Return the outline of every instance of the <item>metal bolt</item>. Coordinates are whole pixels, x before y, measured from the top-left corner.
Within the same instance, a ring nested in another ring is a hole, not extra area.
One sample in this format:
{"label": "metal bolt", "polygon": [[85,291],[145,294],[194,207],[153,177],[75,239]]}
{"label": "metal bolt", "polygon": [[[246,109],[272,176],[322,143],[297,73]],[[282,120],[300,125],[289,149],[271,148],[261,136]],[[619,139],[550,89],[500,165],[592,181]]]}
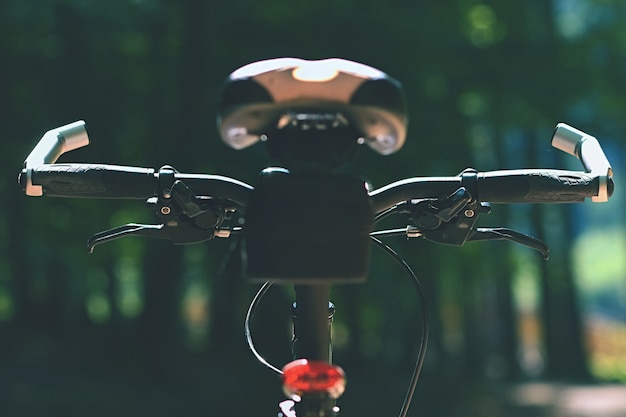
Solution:
{"label": "metal bolt", "polygon": [[406,232],[407,238],[414,238],[421,237],[422,235],[422,233],[414,226],[407,226]]}
{"label": "metal bolt", "polygon": [[465,213],[465,216],[469,218],[474,217],[475,213],[474,210],[470,209],[466,210],[465,209],[464,215]]}
{"label": "metal bolt", "polygon": [[167,199],[171,198],[171,189],[164,189],[162,192],[162,196]]}
{"label": "metal bolt", "polygon": [[171,208],[168,206],[162,206],[160,210],[163,215],[169,215],[171,212]]}
{"label": "metal bolt", "polygon": [[231,232],[227,229],[217,229],[219,230],[215,230],[214,235],[216,237],[222,238],[226,238],[230,237]]}

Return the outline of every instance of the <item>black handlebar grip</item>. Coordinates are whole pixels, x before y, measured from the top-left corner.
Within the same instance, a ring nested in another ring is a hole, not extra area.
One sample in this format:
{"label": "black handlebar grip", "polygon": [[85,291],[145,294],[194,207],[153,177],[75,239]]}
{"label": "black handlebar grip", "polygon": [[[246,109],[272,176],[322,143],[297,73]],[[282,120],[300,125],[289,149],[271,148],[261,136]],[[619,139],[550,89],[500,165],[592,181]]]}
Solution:
{"label": "black handlebar grip", "polygon": [[[74,197],[112,199],[146,199],[155,195],[156,183],[155,170],[151,168],[142,168],[122,166],[95,164],[44,164],[32,169],[32,183],[43,187],[45,196],[60,197]],[[20,176],[20,182],[25,188],[25,171]]]}
{"label": "black handlebar grip", "polygon": [[482,201],[488,201],[492,203],[565,203],[582,202],[586,198],[597,197],[599,190],[599,181],[597,176],[582,172],[559,170],[526,169],[528,170],[510,170],[486,172],[477,174],[477,197]]}

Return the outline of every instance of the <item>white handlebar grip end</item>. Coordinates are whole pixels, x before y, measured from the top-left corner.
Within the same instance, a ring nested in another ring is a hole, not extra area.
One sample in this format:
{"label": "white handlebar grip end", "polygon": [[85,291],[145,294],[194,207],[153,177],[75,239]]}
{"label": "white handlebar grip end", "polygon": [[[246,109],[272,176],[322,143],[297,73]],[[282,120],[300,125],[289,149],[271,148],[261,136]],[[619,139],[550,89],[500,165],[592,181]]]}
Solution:
{"label": "white handlebar grip end", "polygon": [[552,146],[558,149],[574,156],[579,157],[579,144],[585,139],[591,136],[575,128],[564,123],[558,123],[555,129],[552,140]]}
{"label": "white handlebar grip end", "polygon": [[607,202],[610,196],[609,183],[613,175],[612,168],[596,138],[564,123],[559,123],[556,127],[552,140],[552,145],[556,148],[577,157],[582,163],[587,173],[597,176],[599,183],[598,195],[591,198],[593,202]]}
{"label": "white handlebar grip end", "polygon": [[61,153],[63,153],[89,145],[89,140],[84,121],[81,120],[53,130],[62,138],[62,148]]}
{"label": "white handlebar grip end", "polygon": [[593,202],[604,202],[608,201],[610,196],[609,187],[609,182],[613,175],[613,170],[598,141],[594,138],[588,138],[581,143],[580,148],[580,154],[583,164],[589,173],[598,177],[599,181],[599,192],[597,196],[591,198]]}
{"label": "white handlebar grip end", "polygon": [[55,163],[58,158],[64,153],[88,145],[89,141],[84,121],[81,120],[46,132],[28,156],[24,162],[24,168],[26,177],[25,194],[31,196],[39,196],[43,195],[42,187],[32,183],[32,169],[41,165]]}
{"label": "white handlebar grip end", "polygon": [[25,192],[26,196],[43,196],[43,191],[42,186],[32,184],[32,169],[27,169],[20,175],[26,175]]}

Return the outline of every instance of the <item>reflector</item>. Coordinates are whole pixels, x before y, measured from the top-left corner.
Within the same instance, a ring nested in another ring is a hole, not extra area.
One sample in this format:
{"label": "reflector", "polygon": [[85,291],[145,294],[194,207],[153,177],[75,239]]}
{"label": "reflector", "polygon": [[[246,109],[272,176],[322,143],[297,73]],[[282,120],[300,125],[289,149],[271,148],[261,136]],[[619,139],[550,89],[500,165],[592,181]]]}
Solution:
{"label": "reflector", "polygon": [[332,398],[337,398],[344,392],[346,381],[344,372],[340,367],[325,362],[311,361],[304,359],[299,359],[289,363],[283,367],[283,389],[287,395],[326,392]]}

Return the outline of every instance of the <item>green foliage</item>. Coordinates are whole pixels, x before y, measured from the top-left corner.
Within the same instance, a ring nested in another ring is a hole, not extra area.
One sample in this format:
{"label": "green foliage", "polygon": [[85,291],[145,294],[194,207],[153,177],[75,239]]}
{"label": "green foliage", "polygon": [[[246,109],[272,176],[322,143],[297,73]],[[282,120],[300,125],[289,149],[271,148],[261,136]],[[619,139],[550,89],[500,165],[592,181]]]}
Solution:
{"label": "green foliage", "polygon": [[[378,67],[404,83],[410,112],[409,137],[400,153],[384,158],[362,149],[348,169],[378,186],[408,176],[456,174],[471,164],[480,170],[506,168],[512,164],[539,165],[554,155],[546,151],[553,125],[563,120],[595,134],[603,144],[613,140],[610,158],[623,167],[626,125],[624,58],[626,53],[626,5],[621,1],[571,0],[502,2],[470,0],[447,2],[397,0],[385,3],[371,0],[180,2],[163,1],[7,0],[0,2],[0,118],[3,130],[0,192],[5,203],[0,209],[0,331],[4,352],[0,369],[22,350],[20,366],[55,367],[41,349],[59,349],[70,364],[73,344],[94,355],[79,356],[84,363],[95,363],[102,381],[110,380],[109,368],[161,390],[173,381],[206,383],[205,369],[216,369],[203,356],[221,344],[224,353],[247,355],[238,326],[253,288],[231,278],[222,258],[230,249],[223,241],[181,250],[163,242],[148,243],[136,238],[117,241],[87,256],[84,243],[89,234],[128,222],[155,222],[155,217],[139,202],[37,199],[24,198],[14,181],[24,158],[44,131],[81,118],[87,121],[92,145],[64,156],[62,160],[156,167],[169,163],[182,171],[216,173],[252,182],[269,161],[261,145],[237,153],[220,143],[215,126],[216,101],[223,81],[235,68],[256,60],[284,56],[308,58],[343,57]],[[543,273],[538,263],[502,247],[475,244],[460,248],[433,248],[414,241],[396,244],[412,265],[417,265],[432,304],[433,341],[426,373],[454,379],[461,374],[475,381],[483,378],[490,358],[507,356],[508,378],[515,378],[515,339],[506,331],[516,328],[516,307],[506,307],[507,300],[539,308],[528,283]],[[376,256],[368,289],[337,291],[337,299],[356,311],[338,313],[337,354],[404,368],[415,338],[397,311],[412,313],[413,301],[403,285],[384,278],[394,267]],[[575,255],[577,276],[603,278],[581,286],[588,296],[610,281],[624,280],[622,246],[606,244],[608,237],[623,245],[623,219],[612,216],[611,232],[581,235],[575,254],[600,252],[605,261],[600,269],[593,259]],[[17,415],[14,410],[45,390],[38,383],[28,380],[0,395],[0,414]],[[513,222],[525,229],[550,234],[549,226],[497,207],[484,223]],[[95,388],[112,394],[130,409],[140,403],[109,383]],[[49,396],[47,414],[71,415],[73,406]],[[554,258],[567,286],[567,248]],[[572,228],[557,211],[551,219],[560,231]],[[597,222],[579,211],[572,220]],[[75,402],[84,415],[87,397]],[[567,238],[557,233],[555,245],[565,245]],[[268,350],[282,352],[276,341]]]}

